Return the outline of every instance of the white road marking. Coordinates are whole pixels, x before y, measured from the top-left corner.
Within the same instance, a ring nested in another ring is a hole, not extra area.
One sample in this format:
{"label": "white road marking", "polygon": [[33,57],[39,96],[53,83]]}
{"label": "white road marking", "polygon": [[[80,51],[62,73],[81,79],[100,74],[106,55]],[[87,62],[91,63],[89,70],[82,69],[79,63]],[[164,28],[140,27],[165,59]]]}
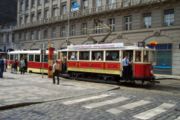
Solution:
{"label": "white road marking", "polygon": [[180,120],[180,115],[179,117],[174,120]]}
{"label": "white road marking", "polygon": [[90,109],[99,107],[111,104],[113,104],[124,101],[129,99],[130,98],[122,97],[118,97],[118,98],[105,101],[101,102],[94,103],[83,106],[83,107],[88,108]]}
{"label": "white road marking", "polygon": [[146,120],[156,116],[157,115],[167,111],[169,109],[174,107],[175,105],[176,104],[164,103],[159,106],[155,108],[149,110],[141,113],[134,116],[133,117],[144,120]]}
{"label": "white road marking", "polygon": [[141,100],[136,102],[125,104],[127,105],[120,106],[116,108],[113,108],[106,111],[109,112],[113,114],[118,114],[122,112],[124,110],[126,110],[131,109],[131,110],[137,107],[145,105],[151,103],[150,101]]}
{"label": "white road marking", "polygon": [[63,102],[63,104],[68,105],[74,104],[82,102],[96,99],[103,98],[110,96],[110,94],[101,94],[103,95],[99,95],[85,98],[77,99]]}

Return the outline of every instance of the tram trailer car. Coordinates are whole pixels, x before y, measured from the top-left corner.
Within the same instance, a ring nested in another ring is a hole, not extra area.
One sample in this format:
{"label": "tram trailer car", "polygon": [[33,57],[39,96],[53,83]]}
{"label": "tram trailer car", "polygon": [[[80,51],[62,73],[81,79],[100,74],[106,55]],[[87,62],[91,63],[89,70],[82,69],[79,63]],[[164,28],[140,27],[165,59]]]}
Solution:
{"label": "tram trailer car", "polygon": [[[13,63],[14,63],[15,60],[19,61],[18,62],[23,58],[25,59],[26,57],[28,64],[28,68],[27,72],[42,73],[48,73],[48,50],[46,50],[46,53],[42,54],[41,52],[43,51],[39,50],[16,50],[18,51],[14,51],[8,52],[8,61],[7,59],[8,68],[11,68]],[[56,53],[55,51],[54,59],[56,59]]]}
{"label": "tram trailer car", "polygon": [[138,81],[140,80],[143,84],[144,82],[145,81],[150,82],[154,82],[154,77],[152,64],[154,60],[154,50],[147,48],[135,46],[124,46],[123,43],[111,43],[109,44],[105,44],[83,45],[71,45],[66,48],[68,49],[60,50],[58,52],[58,58],[62,60],[62,62],[64,57],[67,58],[67,72],[72,76],[74,76],[83,75],[87,77],[88,75],[90,76],[94,75],[98,76],[102,78],[110,78],[119,82],[119,80],[123,80],[122,77],[123,72],[122,59],[127,55],[131,63],[130,65],[131,67],[131,71],[129,74],[130,81]]}

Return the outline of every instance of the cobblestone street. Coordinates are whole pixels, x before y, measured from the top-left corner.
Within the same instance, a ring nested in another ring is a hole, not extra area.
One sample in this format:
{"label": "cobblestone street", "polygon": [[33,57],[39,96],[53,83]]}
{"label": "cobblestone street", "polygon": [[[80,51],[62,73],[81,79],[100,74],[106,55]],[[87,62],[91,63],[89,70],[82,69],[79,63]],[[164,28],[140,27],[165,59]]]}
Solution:
{"label": "cobblestone street", "polygon": [[41,78],[41,75],[37,74],[31,74],[21,75],[17,74],[5,73],[5,78],[0,80],[0,104],[2,108],[2,106],[25,102],[44,102],[40,104],[35,104],[28,106],[5,110],[0,110],[0,120],[148,120],[180,120],[180,94],[178,93],[179,89],[179,80],[164,80],[159,84],[151,88],[144,88],[138,87],[138,88],[122,86],[118,90],[118,86],[114,85],[98,83],[87,82],[72,80],[67,80],[62,78],[61,85],[53,85],[51,80],[47,78]]}

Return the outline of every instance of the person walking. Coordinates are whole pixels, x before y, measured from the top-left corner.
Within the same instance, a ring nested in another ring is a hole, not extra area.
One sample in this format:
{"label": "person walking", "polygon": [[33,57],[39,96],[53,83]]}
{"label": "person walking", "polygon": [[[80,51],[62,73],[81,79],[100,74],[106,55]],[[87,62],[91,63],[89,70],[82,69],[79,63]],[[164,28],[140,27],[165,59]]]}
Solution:
{"label": "person walking", "polygon": [[122,61],[123,69],[123,75],[122,73],[123,80],[128,80],[129,66],[129,60],[127,56],[125,56]]}
{"label": "person walking", "polygon": [[23,74],[24,74],[24,73],[25,69],[24,71],[25,63],[23,58],[22,58],[19,63],[20,73]]}
{"label": "person walking", "polygon": [[56,59],[56,61],[53,65],[53,84],[56,84],[56,80],[55,77],[57,77],[57,84],[59,85],[60,80],[59,75],[61,71],[62,67],[61,63],[59,63]]}
{"label": "person walking", "polygon": [[3,78],[4,66],[4,59],[3,61],[2,56],[0,56],[0,78]]}

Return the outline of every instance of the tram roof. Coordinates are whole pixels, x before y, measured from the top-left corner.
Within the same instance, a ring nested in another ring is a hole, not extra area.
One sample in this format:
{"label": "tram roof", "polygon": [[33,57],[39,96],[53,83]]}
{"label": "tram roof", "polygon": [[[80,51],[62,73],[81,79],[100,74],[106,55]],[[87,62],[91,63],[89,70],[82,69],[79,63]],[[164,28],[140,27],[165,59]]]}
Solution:
{"label": "tram roof", "polygon": [[[40,54],[40,51],[42,50],[17,50],[13,51],[7,53],[9,54]],[[46,53],[48,53],[48,50],[46,50]]]}
{"label": "tram roof", "polygon": [[58,51],[77,51],[81,50],[79,51],[86,50],[140,50],[145,49],[150,50],[150,48],[139,47],[134,45],[135,46],[124,46],[124,44],[122,43],[109,43],[105,44],[96,44],[80,45],[70,45],[66,48],[68,49],[63,49]]}

